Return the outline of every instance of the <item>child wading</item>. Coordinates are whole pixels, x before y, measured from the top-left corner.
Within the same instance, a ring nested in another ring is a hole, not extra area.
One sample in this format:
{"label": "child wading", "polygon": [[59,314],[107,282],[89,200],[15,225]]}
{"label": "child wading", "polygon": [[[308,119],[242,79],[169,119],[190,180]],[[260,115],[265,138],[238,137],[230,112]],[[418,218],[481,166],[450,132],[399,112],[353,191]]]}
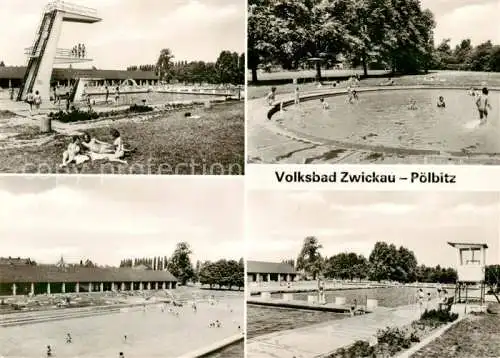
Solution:
{"label": "child wading", "polygon": [[479,113],[480,121],[481,124],[485,124],[487,120],[488,113],[488,109],[491,109],[491,105],[490,105],[488,96],[489,92],[487,88],[485,86],[482,90],[482,93],[477,96],[476,105]]}

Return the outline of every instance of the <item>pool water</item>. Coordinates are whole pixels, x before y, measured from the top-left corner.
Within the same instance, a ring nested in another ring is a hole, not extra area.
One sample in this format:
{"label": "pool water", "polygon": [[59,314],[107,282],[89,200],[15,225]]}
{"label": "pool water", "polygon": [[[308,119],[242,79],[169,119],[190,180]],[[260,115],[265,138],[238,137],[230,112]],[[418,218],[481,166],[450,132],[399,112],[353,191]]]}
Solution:
{"label": "pool water", "polygon": [[[297,106],[289,106],[282,114],[278,113],[274,116],[284,127],[298,133],[304,133],[319,139],[378,147],[455,152],[482,153],[500,153],[500,118],[498,110],[500,103],[500,92],[490,91],[489,98],[492,107],[489,111],[488,122],[484,125],[479,126],[479,116],[475,103],[475,97],[470,96],[466,90],[424,89],[426,90],[406,89],[359,93],[359,100],[353,104],[348,104],[347,95],[324,97],[330,108],[325,111],[318,100],[306,101]],[[437,102],[440,95],[445,98],[446,108],[437,108]],[[417,110],[409,110],[408,106],[411,99],[416,101]]]}
{"label": "pool water", "polygon": [[[253,305],[247,305],[247,335],[248,339],[258,336],[279,331],[303,327],[332,320],[342,319],[350,316],[341,313],[301,310],[259,306]],[[357,289],[349,290],[339,290],[325,291],[325,294],[327,302],[334,302],[335,297],[345,297],[348,304],[353,303],[355,299],[359,305],[366,305],[366,298],[378,300],[378,305],[385,307],[396,307],[417,303],[417,293],[418,289],[413,287],[391,287],[389,288]],[[308,295],[316,294],[313,291],[308,293],[294,293],[294,299],[302,300],[306,301]],[[424,294],[430,292],[433,299],[437,298],[437,291],[434,289],[424,289]],[[272,297],[277,298],[282,294],[272,294]]]}
{"label": "pool water", "polygon": [[[117,103],[123,104],[142,103],[142,100],[146,99],[146,104],[161,104],[177,102],[192,101],[197,101],[220,100],[225,98],[225,97],[213,95],[187,94],[174,93],[147,92],[143,93],[124,93],[120,94],[119,102]],[[92,95],[91,98],[104,105],[103,101],[105,101],[105,95]],[[114,93],[110,93],[109,98],[110,101],[114,101],[115,95]]]}
{"label": "pool water", "polygon": [[253,305],[247,305],[247,338],[250,339],[262,335],[285,330],[299,328],[314,324],[347,317],[346,314],[330,312],[326,312],[303,310],[268,307]]}
{"label": "pool water", "polygon": [[[355,299],[358,305],[365,305],[367,299],[375,299],[378,301],[378,305],[384,307],[395,307],[408,305],[417,303],[418,289],[413,287],[388,287],[384,288],[359,289],[347,290],[339,290],[325,291],[325,295],[327,302],[334,302],[335,297],[345,297],[347,304],[353,304]],[[294,299],[307,301],[307,296],[315,293],[294,293]],[[437,298],[437,290],[431,289],[424,289],[425,296],[429,292],[432,298]],[[274,297],[278,297],[281,295],[275,294]]]}

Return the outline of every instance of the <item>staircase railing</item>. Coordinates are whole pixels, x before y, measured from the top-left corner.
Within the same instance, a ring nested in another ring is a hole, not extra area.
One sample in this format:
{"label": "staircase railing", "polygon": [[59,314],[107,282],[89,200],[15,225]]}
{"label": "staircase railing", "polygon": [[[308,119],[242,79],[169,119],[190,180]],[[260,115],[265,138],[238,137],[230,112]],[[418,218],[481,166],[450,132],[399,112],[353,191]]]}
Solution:
{"label": "staircase railing", "polygon": [[49,16],[49,22],[48,26],[44,26],[40,35],[40,39],[44,38],[42,44],[38,43],[38,47],[35,51],[36,58],[36,62],[34,64],[35,68],[32,75],[31,80],[27,89],[28,91],[32,89],[34,85],[35,79],[40,66],[41,60],[40,55],[45,51],[47,43],[49,39],[49,35],[52,29],[56,16],[56,12],[52,12]]}

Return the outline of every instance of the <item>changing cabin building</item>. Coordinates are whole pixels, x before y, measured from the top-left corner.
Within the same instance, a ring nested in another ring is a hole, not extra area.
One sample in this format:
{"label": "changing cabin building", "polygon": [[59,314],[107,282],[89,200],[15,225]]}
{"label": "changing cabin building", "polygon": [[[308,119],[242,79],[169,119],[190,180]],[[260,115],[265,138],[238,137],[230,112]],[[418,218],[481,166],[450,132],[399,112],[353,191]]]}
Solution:
{"label": "changing cabin building", "polygon": [[28,259],[22,259],[0,258],[0,296],[77,293],[84,292],[93,292],[151,290],[162,290],[175,289],[178,281],[171,273],[165,270],[150,270],[138,268],[94,267],[87,267],[79,265],[66,265],[62,266],[54,265],[37,264]]}
{"label": "changing cabin building", "polygon": [[260,282],[292,282],[298,279],[299,275],[291,265],[286,263],[267,262],[261,261],[247,261],[247,281],[259,283]]}

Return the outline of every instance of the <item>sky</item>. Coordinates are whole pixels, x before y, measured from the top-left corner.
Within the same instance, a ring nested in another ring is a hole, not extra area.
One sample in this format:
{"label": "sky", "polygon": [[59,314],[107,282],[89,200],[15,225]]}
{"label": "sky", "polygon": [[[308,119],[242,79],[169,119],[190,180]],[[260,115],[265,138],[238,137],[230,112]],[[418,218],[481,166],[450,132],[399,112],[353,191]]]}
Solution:
{"label": "sky", "polygon": [[87,258],[98,264],[116,266],[124,258],[171,255],[179,241],[187,241],[193,250],[192,262],[225,258],[239,260],[243,255],[244,248],[243,233],[243,180],[231,178],[169,177],[115,177],[102,179],[98,177],[15,177],[0,177],[0,257],[30,257],[40,263],[56,263],[62,255],[66,262],[75,263]]}
{"label": "sky", "polygon": [[355,252],[368,257],[376,241],[384,241],[406,247],[414,252],[419,264],[452,267],[456,264],[456,250],[447,245],[447,241],[487,243],[489,247],[487,254],[487,264],[500,264],[499,256],[500,222],[500,197],[498,193],[426,192],[308,191],[252,191],[247,194],[247,259],[279,262],[284,259],[296,259],[306,236],[316,236],[323,246],[322,256],[330,256],[343,252]]}
{"label": "sky", "polygon": [[498,16],[500,12],[500,0],[421,0],[422,7],[430,9],[434,14],[437,25],[435,29],[435,41],[436,45],[446,38],[450,38],[453,47],[463,39],[470,38],[473,45],[477,45],[491,39],[493,43],[500,44],[500,30]]}
{"label": "sky", "polygon": [[[93,65],[101,69],[126,69],[129,65],[155,64],[162,48],[171,48],[176,60],[191,60],[215,61],[222,50],[229,50],[241,53],[245,48],[245,0],[72,0],[68,2],[96,9],[103,21],[93,24],[64,23],[58,47],[71,49],[75,44],[84,43],[89,57],[94,59],[94,63],[72,66],[87,68]],[[27,61],[23,49],[32,46],[37,28],[41,18],[43,9],[50,0],[0,0],[0,59],[7,65],[25,65]]]}

